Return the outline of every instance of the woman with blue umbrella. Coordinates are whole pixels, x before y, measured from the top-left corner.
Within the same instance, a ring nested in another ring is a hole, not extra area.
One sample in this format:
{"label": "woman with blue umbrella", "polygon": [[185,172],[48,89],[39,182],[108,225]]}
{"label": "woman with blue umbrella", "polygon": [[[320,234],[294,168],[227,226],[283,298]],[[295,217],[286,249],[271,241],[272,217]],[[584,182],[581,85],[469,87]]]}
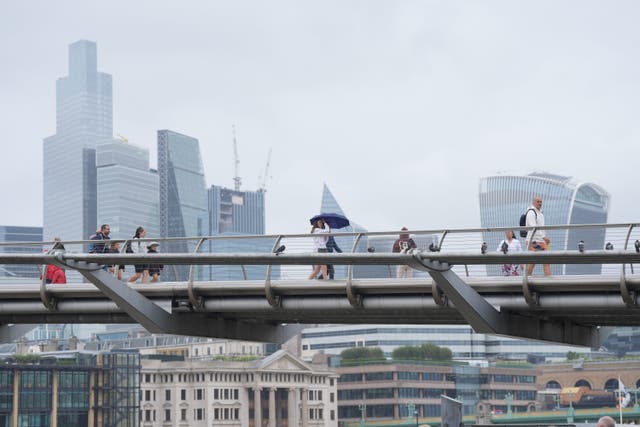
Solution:
{"label": "woman with blue umbrella", "polygon": [[[311,234],[318,235],[313,237],[313,241],[314,247],[318,253],[328,253],[327,244],[328,238],[327,234],[331,233],[331,228],[342,228],[349,225],[349,220],[345,217],[339,214],[331,213],[324,213],[315,216],[310,219],[311,225],[312,223]],[[328,275],[327,265],[315,265],[315,266],[308,280],[315,279],[320,271],[322,279],[326,280]]]}

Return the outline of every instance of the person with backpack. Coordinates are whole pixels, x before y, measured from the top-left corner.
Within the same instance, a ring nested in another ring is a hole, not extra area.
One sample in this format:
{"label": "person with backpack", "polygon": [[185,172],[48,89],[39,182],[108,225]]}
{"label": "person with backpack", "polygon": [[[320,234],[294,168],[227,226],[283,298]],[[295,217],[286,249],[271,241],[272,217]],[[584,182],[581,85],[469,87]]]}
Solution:
{"label": "person with backpack", "polygon": [[[90,240],[102,241],[103,240],[110,240],[109,234],[110,232],[110,226],[107,224],[103,224],[96,232],[94,235],[90,236]],[[94,243],[89,246],[89,253],[106,253],[109,249],[109,245],[105,243]]]}
{"label": "person with backpack", "polygon": [[[527,210],[525,223],[526,227],[542,227],[545,225],[544,220],[544,216],[541,210],[542,206],[542,197],[536,196],[533,200],[532,205]],[[527,238],[525,245],[529,248],[530,251],[544,251],[549,250],[550,240],[545,234],[544,230],[536,229],[534,235],[529,235],[525,230],[525,235]],[[547,276],[551,275],[551,271],[549,263],[543,265],[544,274]],[[536,264],[527,264],[527,275],[530,277]]]}
{"label": "person with backpack", "polygon": [[[411,250],[417,248],[417,246],[414,240],[410,238],[408,233],[401,233],[394,243],[392,248],[392,252],[397,253],[407,253]],[[413,278],[413,270],[410,266],[406,265],[397,265],[397,278]],[[400,231],[408,231],[407,227],[402,227]]]}
{"label": "person with backpack", "polygon": [[[146,231],[143,226],[139,226],[136,230],[134,235],[131,241],[127,243],[126,253],[145,254],[146,252],[145,244],[141,241],[146,235]],[[138,278],[142,278],[141,283],[147,283],[149,275],[149,266],[145,264],[139,264],[134,266],[136,272],[129,278],[127,282],[130,283],[136,282]]]}

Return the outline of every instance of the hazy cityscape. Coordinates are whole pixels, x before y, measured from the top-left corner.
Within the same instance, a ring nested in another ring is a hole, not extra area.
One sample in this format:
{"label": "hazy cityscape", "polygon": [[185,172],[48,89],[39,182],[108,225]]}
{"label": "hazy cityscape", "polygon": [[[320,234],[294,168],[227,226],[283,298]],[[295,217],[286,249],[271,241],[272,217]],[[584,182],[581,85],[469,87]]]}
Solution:
{"label": "hazy cityscape", "polygon": [[[287,235],[308,233],[310,216],[332,212],[351,220],[334,241],[345,252],[387,255],[402,237],[401,226],[418,252],[507,252],[504,227],[514,227],[536,198],[543,199],[544,226],[629,223],[635,219],[634,169],[637,97],[636,23],[640,5],[623,2],[607,7],[596,2],[513,4],[506,1],[408,4],[362,3],[195,4],[183,9],[169,3],[89,5],[74,1],[57,7],[39,1],[37,14],[24,5],[4,5],[1,51],[9,61],[0,73],[1,130],[7,139],[3,167],[5,208],[0,216],[0,254],[42,254],[57,249],[50,243],[59,239],[70,253],[86,253],[92,246],[82,243],[108,223],[112,241],[128,241],[141,225],[146,231],[145,253],[156,244],[162,253],[248,254],[278,252],[301,254],[318,252],[309,237]],[[148,332],[141,324],[93,321],[21,325],[18,316],[30,294],[6,297],[20,288],[42,286],[33,312],[59,309],[46,289],[47,266],[8,263],[0,265],[4,325],[0,326],[0,427],[85,426],[105,427],[198,426],[277,427],[435,426],[456,420],[462,425],[576,425],[609,427],[605,415],[621,425],[640,422],[640,327],[611,327],[605,340],[592,347],[475,332],[469,324],[406,324],[390,319],[386,324],[316,322],[279,342],[223,338],[234,333],[206,337]],[[189,298],[162,301],[164,310],[197,315],[207,307],[192,289],[193,283],[234,286],[261,282],[266,308],[281,310],[280,296],[270,293],[270,282],[306,283],[311,267],[304,265],[163,265],[155,286],[189,286]],[[552,251],[632,249],[638,231],[621,226],[548,230]],[[404,278],[394,265],[377,264],[335,265],[331,279],[347,285],[348,308],[362,308],[350,292],[352,281],[402,287],[431,280],[430,272],[411,268]],[[620,278],[612,295],[634,309],[636,293],[626,296],[625,264],[600,263],[552,264],[553,278]],[[502,264],[454,265],[458,276],[507,284]],[[79,269],[66,268],[64,281],[72,306],[90,284]],[[210,303],[226,314],[234,303],[221,299]],[[299,312],[318,310],[318,299],[308,298]],[[114,309],[95,300],[87,315]],[[127,264],[120,282],[125,283],[137,270]],[[465,227],[482,229],[450,235],[447,230]],[[543,277],[542,264],[531,274]]]}

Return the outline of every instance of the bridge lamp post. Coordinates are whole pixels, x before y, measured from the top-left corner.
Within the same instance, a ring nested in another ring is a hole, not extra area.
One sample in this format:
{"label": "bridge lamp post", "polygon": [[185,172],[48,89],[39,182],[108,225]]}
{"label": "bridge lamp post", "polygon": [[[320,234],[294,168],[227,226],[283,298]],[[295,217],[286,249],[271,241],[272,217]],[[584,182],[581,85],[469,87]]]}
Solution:
{"label": "bridge lamp post", "polygon": [[360,425],[363,426],[365,425],[366,411],[366,403],[360,403],[358,406],[359,409],[361,413],[361,418]]}
{"label": "bridge lamp post", "polygon": [[416,427],[418,427],[419,424],[418,417],[419,414],[417,409],[415,410],[414,411],[414,415],[416,423]]}

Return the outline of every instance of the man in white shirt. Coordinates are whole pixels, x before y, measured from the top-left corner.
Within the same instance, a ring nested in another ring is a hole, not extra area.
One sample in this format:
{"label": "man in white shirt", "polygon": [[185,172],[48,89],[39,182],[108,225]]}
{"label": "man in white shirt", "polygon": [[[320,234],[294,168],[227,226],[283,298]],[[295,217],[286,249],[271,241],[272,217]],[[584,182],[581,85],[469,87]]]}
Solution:
{"label": "man in white shirt", "polygon": [[[528,208],[526,215],[526,227],[539,227],[544,226],[544,216],[541,210],[542,204],[542,197],[536,196],[533,201],[532,206]],[[526,245],[530,251],[543,251],[548,250],[550,242],[544,231],[537,229],[533,235],[529,235]],[[550,264],[544,264],[543,266],[544,274],[547,276],[551,275]],[[527,267],[527,273],[530,277],[536,264],[529,264]]]}

